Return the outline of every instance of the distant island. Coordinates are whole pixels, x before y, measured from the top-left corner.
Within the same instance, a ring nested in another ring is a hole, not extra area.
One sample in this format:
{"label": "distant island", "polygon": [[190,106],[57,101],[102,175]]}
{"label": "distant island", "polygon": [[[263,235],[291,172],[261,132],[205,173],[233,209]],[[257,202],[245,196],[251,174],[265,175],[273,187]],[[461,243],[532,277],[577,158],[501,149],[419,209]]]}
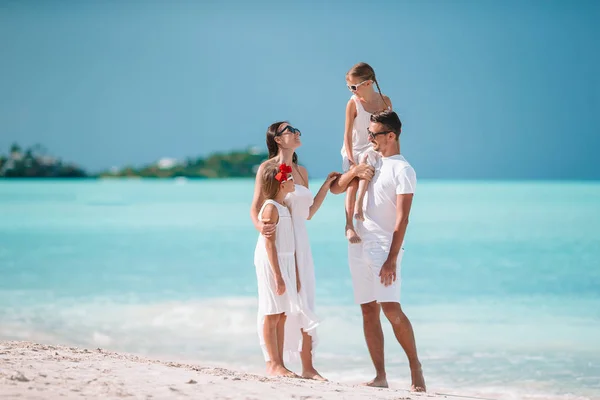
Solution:
{"label": "distant island", "polygon": [[39,144],[24,150],[16,143],[11,146],[8,156],[0,155],[0,178],[84,178],[89,176],[83,169],[72,163],[65,163],[59,158],[48,155],[44,147]]}
{"label": "distant island", "polygon": [[193,178],[220,178],[253,177],[259,164],[267,158],[268,154],[261,151],[257,148],[249,148],[244,151],[234,151],[226,153],[215,153],[206,157],[188,158],[184,160],[179,160],[171,158],[163,158],[152,163],[137,168],[130,166],[122,168],[116,167],[99,173],[91,174],[73,163],[65,163],[59,158],[49,156],[44,148],[40,144],[24,150],[17,144],[13,144],[7,156],[0,154],[0,179],[7,178],[130,178],[174,178],[178,177]]}

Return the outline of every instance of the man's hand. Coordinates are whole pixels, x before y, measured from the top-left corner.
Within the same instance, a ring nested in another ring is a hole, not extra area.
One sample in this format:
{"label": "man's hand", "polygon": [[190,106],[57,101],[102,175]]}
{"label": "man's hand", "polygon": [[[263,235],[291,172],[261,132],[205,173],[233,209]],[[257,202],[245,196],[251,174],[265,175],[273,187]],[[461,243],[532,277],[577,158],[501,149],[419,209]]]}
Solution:
{"label": "man's hand", "polygon": [[392,285],[396,281],[397,277],[396,270],[397,270],[396,259],[391,260],[388,258],[382,266],[379,274],[381,283],[386,287]]}
{"label": "man's hand", "polygon": [[270,238],[274,233],[276,229],[276,224],[274,223],[263,223],[263,221],[259,222],[260,232],[265,238]]}
{"label": "man's hand", "polygon": [[353,169],[353,174],[360,179],[364,179],[369,182],[372,178],[374,174],[374,167],[371,166],[365,163],[362,163],[355,165],[351,168]]}

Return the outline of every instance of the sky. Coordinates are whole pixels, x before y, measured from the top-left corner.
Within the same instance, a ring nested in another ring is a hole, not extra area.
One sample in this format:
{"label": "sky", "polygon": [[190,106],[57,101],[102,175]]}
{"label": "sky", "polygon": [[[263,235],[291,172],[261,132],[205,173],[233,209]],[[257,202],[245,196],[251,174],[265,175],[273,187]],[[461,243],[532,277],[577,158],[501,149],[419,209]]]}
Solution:
{"label": "sky", "polygon": [[365,61],[374,67],[382,91],[390,97],[403,123],[401,150],[422,179],[600,179],[600,23],[600,1],[426,1],[178,1],[73,1],[0,0],[0,153],[6,154],[13,141],[25,146],[41,143],[51,154],[76,163],[93,172],[116,166],[141,166],[165,157],[183,159],[257,146],[265,149],[265,131],[272,122],[286,119],[302,131],[303,146],[298,150],[300,161],[315,178],[340,169],[346,103],[351,95],[345,85],[345,74],[356,62]]}

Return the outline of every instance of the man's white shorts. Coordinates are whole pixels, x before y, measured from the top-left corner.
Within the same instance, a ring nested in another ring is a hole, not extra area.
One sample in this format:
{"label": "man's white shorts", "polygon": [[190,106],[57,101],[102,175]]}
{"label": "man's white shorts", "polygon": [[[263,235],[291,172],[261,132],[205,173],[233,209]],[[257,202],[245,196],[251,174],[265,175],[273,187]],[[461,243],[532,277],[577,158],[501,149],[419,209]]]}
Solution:
{"label": "man's white shorts", "polygon": [[353,283],[355,302],[358,304],[365,304],[375,301],[380,302],[400,302],[401,274],[401,265],[404,249],[401,249],[397,261],[396,281],[387,287],[381,282],[379,274],[382,266],[386,260],[389,252],[389,244],[380,242],[363,242],[356,244],[349,244],[348,255],[349,265]]}

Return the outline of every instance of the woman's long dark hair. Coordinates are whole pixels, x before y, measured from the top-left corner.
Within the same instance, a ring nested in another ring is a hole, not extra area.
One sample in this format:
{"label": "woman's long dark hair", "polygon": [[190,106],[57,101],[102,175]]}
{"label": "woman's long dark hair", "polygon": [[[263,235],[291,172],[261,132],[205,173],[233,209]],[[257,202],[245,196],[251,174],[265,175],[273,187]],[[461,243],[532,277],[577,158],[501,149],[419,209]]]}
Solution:
{"label": "woman's long dark hair", "polygon": [[[277,142],[276,143],[275,138],[280,127],[283,124],[289,123],[286,121],[279,121],[281,122],[276,122],[270,125],[266,133],[266,143],[268,151],[269,159],[271,159],[278,155],[279,150]],[[292,160],[294,164],[298,165],[298,158],[296,153],[294,152]]]}

